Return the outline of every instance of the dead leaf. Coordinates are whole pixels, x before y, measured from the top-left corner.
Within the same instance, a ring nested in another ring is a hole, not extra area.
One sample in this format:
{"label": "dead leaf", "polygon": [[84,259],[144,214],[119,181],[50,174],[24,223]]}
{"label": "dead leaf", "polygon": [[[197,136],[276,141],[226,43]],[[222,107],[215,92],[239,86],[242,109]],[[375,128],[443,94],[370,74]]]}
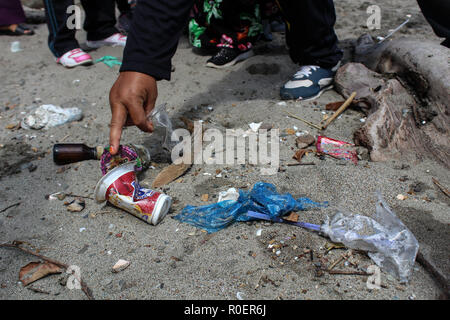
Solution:
{"label": "dead leaf", "polygon": [[346,102],[344,101],[340,101],[338,102],[328,103],[326,106],[326,110],[336,111]]}
{"label": "dead leaf", "polygon": [[5,128],[10,130],[14,130],[20,128],[20,123],[15,123],[17,124],[8,124]]}
{"label": "dead leaf", "polygon": [[285,130],[286,134],[291,135],[295,135],[296,131],[293,129],[290,128]]}
{"label": "dead leaf", "polygon": [[162,170],[158,175],[153,182],[152,187],[153,188],[158,188],[167,184],[173,181],[185,173],[191,166],[190,164],[186,164],[182,163],[180,164],[174,164],[170,165]]}
{"label": "dead leaf", "polygon": [[296,161],[301,162],[302,159],[307,152],[309,150],[303,149],[298,150],[295,154],[294,153],[293,159],[298,160]]}
{"label": "dead leaf", "polygon": [[289,221],[294,222],[298,222],[299,216],[297,213],[292,212],[289,216],[283,217],[283,219]]}
{"label": "dead leaf", "polygon": [[209,195],[207,194],[203,194],[201,198],[201,201],[206,202],[208,201]]}
{"label": "dead leaf", "polygon": [[64,269],[56,265],[49,262],[31,262],[25,266],[20,269],[19,276],[19,280],[26,286],[31,283],[47,276],[47,275],[54,274],[63,273]]}

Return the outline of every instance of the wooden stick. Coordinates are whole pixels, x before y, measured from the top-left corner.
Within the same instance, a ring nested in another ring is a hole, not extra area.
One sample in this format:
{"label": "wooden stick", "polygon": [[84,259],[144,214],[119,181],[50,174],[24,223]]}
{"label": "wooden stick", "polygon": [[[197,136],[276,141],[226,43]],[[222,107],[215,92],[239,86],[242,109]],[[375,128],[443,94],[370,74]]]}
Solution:
{"label": "wooden stick", "polygon": [[[4,243],[5,244],[0,244],[0,247],[11,248],[18,249],[22,251],[37,257],[41,259],[56,265],[67,270],[69,267],[68,265],[52,259],[39,254],[27,249],[20,247],[20,245],[24,242],[18,241],[13,241],[13,243],[12,244]],[[82,291],[85,293],[89,300],[95,300],[93,296],[92,295],[91,290],[84,282],[81,278],[77,279],[80,283]]]}
{"label": "wooden stick", "polygon": [[313,123],[299,117],[287,111],[285,111],[288,115],[307,124],[319,130],[323,129],[319,126]]}
{"label": "wooden stick", "polygon": [[321,130],[325,130],[332,121],[333,121],[342,113],[348,108],[357,94],[358,93],[354,92],[352,94],[345,102],[327,121],[322,127]]}
{"label": "wooden stick", "polygon": [[341,255],[341,257],[339,258],[333,263],[331,265],[327,270],[328,271],[330,271],[337,265],[342,261],[345,259],[345,260],[350,257],[353,253],[352,250],[349,250],[349,251]]}
{"label": "wooden stick", "polygon": [[13,207],[17,206],[21,204],[21,202],[20,202],[13,204],[1,210],[0,209],[0,213],[1,213]]}
{"label": "wooden stick", "polygon": [[448,197],[450,197],[450,192],[443,186],[436,180],[438,179],[432,178],[433,183]]}
{"label": "wooden stick", "polygon": [[357,271],[353,271],[337,270],[336,270],[324,270],[330,274],[350,275],[356,275],[367,276],[374,275],[371,273]]}
{"label": "wooden stick", "polygon": [[304,166],[315,165],[315,163],[313,162],[308,162],[304,163],[291,163],[285,164],[288,166]]}

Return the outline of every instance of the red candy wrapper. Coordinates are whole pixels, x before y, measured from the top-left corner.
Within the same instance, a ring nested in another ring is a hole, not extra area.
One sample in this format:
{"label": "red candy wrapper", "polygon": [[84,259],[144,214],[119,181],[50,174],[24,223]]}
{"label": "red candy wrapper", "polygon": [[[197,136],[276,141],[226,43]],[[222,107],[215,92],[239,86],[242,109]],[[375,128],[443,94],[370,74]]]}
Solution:
{"label": "red candy wrapper", "polygon": [[345,142],[322,136],[319,136],[317,140],[316,147],[318,152],[321,153],[327,154],[334,157],[341,159],[350,160],[355,164],[359,163],[358,162],[357,154],[355,150],[355,145],[350,143]]}

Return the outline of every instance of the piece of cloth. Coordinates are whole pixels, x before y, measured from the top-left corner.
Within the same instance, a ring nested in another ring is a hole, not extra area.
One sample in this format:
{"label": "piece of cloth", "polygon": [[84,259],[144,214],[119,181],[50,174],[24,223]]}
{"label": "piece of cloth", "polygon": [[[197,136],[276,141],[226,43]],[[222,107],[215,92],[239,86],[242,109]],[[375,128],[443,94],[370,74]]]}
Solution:
{"label": "piece of cloth", "polygon": [[[175,53],[179,38],[189,17],[189,12],[193,5],[194,0],[138,0],[126,46],[121,71],[134,71],[147,74],[158,80],[165,79],[170,81],[171,69],[171,59]],[[290,26],[288,33],[288,44],[290,48],[290,55],[293,60],[303,65],[308,64],[318,65],[324,68],[333,68],[342,58],[343,53],[337,46],[338,40],[334,30],[334,25],[336,18],[333,0],[280,0],[279,3]]]}
{"label": "piece of cloth", "polygon": [[26,18],[21,4],[20,0],[0,0],[0,26],[9,26],[15,24],[19,24],[25,22]]}
{"label": "piece of cloth", "polygon": [[450,1],[446,0],[417,0],[423,14],[432,27],[437,36],[445,39],[442,44],[450,49]]}
{"label": "piece of cloth", "polygon": [[261,21],[260,6],[256,0],[196,0],[193,8],[191,12],[191,18],[189,22],[189,39],[192,45],[197,48],[224,47],[228,47],[237,49],[241,51],[246,51],[252,47],[252,44],[263,31]]}
{"label": "piece of cloth", "polygon": [[[74,11],[67,13],[69,6],[74,5],[74,0],[44,0],[45,7],[49,32],[48,44],[50,49],[55,56],[59,57],[69,51],[81,47],[75,37],[76,29],[68,29],[67,24],[68,18],[72,22]],[[115,26],[116,22],[115,13],[115,0],[81,0],[86,15],[83,28],[87,31],[87,41],[95,41],[107,38],[112,35],[119,32]]]}

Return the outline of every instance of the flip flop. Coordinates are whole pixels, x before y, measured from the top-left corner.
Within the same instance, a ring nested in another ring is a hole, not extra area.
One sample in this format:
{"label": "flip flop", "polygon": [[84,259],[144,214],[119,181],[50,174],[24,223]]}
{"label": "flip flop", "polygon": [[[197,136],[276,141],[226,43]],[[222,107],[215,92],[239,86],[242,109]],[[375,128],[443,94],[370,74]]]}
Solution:
{"label": "flip flop", "polygon": [[[27,27],[23,25],[19,24],[14,31],[8,30],[10,29],[0,30],[0,35],[5,35],[20,36],[24,35],[29,36],[34,35],[34,31]],[[30,32],[27,32],[28,31]]]}

